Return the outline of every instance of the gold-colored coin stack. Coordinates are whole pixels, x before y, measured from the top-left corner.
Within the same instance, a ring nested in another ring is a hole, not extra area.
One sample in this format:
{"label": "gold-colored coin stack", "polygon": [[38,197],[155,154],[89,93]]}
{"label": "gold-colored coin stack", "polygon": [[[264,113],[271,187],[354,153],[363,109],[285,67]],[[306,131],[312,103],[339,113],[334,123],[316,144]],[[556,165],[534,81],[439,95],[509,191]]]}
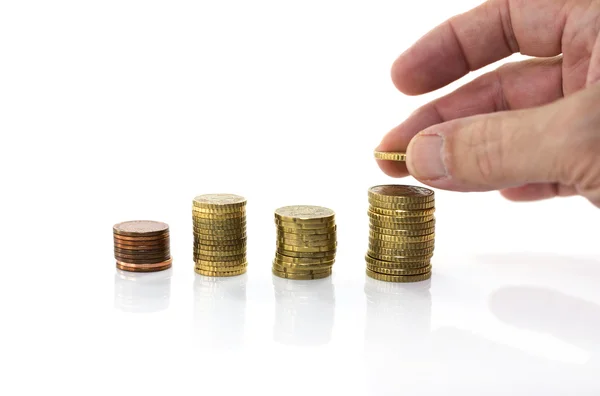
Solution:
{"label": "gold-colored coin stack", "polygon": [[170,239],[169,226],[161,222],[140,220],[138,221],[129,221],[113,225],[114,252],[117,268],[124,271],[137,272],[153,272],[165,270],[171,267],[172,263],[172,258],[170,252]]}
{"label": "gold-colored coin stack", "polygon": [[365,258],[367,265],[367,275],[372,278],[390,282],[417,282],[431,278],[431,259],[434,251],[435,211],[434,192],[429,189],[415,186],[393,185],[382,185],[370,188],[368,192],[370,206],[368,213],[370,221],[369,248]]}
{"label": "gold-colored coin stack", "polygon": [[273,274],[282,278],[301,280],[323,279],[331,275],[336,253],[337,243],[335,219],[335,213],[330,209],[317,206],[289,206],[280,208],[275,211],[275,221],[277,229],[277,249],[272,269]]}
{"label": "gold-colored coin stack", "polygon": [[246,229],[246,198],[231,194],[205,194],[194,198],[192,207],[193,223],[195,272],[203,276],[222,277],[237,276],[245,273],[247,268],[246,246],[247,242]]}

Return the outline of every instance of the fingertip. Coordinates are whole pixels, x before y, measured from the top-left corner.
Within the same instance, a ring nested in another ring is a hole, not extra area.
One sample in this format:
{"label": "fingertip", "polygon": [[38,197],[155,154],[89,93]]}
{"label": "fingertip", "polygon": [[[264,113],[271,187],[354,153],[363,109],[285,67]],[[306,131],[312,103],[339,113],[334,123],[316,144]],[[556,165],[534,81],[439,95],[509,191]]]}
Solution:
{"label": "fingertip", "polygon": [[396,178],[399,178],[408,176],[408,171],[404,163],[400,162],[380,160],[376,160],[377,163],[380,169],[388,176]]}

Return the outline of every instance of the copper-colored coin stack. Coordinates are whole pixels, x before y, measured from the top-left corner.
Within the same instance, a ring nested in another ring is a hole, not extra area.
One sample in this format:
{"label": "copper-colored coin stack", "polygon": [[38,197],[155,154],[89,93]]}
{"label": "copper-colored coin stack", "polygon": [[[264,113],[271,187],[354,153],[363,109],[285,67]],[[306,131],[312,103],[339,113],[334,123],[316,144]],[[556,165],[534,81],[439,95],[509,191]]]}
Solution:
{"label": "copper-colored coin stack", "polygon": [[195,272],[203,276],[222,277],[237,276],[245,273],[247,268],[246,245],[247,241],[246,230],[246,198],[231,194],[205,194],[194,198],[192,207],[193,223]]}
{"label": "copper-colored coin stack", "polygon": [[169,228],[167,224],[161,222],[151,221],[129,221],[113,225],[114,252],[117,268],[125,271],[138,272],[152,272],[165,270],[171,267],[172,263],[172,258],[170,252],[170,239]]}
{"label": "copper-colored coin stack", "polygon": [[323,279],[331,275],[336,253],[337,243],[335,215],[332,210],[324,207],[300,205],[301,206],[289,206],[280,208],[275,211],[275,221],[277,228],[277,250],[272,269],[273,274],[282,278],[301,280]]}
{"label": "copper-colored coin stack", "polygon": [[435,207],[434,192],[429,189],[415,186],[393,185],[382,185],[370,188],[368,192],[370,206],[368,213],[370,221],[369,248],[366,256],[367,270],[367,275],[375,279],[391,282],[415,282],[431,278],[431,259],[434,251],[435,223],[434,213]]}

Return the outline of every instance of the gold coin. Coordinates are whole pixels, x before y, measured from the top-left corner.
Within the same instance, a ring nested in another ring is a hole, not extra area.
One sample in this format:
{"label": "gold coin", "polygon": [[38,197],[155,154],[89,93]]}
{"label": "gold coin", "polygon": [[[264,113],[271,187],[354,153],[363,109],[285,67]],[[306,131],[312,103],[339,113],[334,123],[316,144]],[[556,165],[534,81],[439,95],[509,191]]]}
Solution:
{"label": "gold coin", "polygon": [[320,258],[330,260],[335,259],[336,250],[325,252],[300,252],[290,251],[279,248],[277,248],[277,253],[283,256],[293,257],[298,258],[311,258],[309,259]]}
{"label": "gold coin", "polygon": [[382,253],[376,251],[368,250],[367,255],[377,260],[391,262],[396,263],[400,262],[401,263],[414,262],[418,260],[422,260],[423,257],[427,257],[431,258],[433,255],[433,249],[430,250],[416,251],[406,253],[405,251],[403,255],[398,254],[388,255],[382,252]]}
{"label": "gold coin", "polygon": [[[388,216],[405,218],[403,217],[422,217],[426,216],[431,215],[435,212],[435,207],[431,207],[427,209],[411,210],[401,210],[378,208],[371,205],[369,207],[369,213],[373,213]],[[416,216],[410,216],[415,213],[419,214]]]}
{"label": "gold coin", "polygon": [[330,221],[321,223],[320,222],[310,223],[303,223],[297,222],[283,221],[275,218],[275,223],[278,227],[303,230],[319,230],[333,227],[335,224],[335,220]]}
{"label": "gold coin", "polygon": [[217,261],[197,259],[194,260],[196,265],[200,267],[209,266],[227,267],[238,266],[247,264],[247,259],[248,258],[244,257],[239,259],[231,261]]}
{"label": "gold coin", "polygon": [[387,235],[374,232],[371,229],[369,232],[369,238],[375,240],[379,240],[387,242],[404,243],[408,243],[423,242],[435,239],[435,234],[433,233],[423,235],[409,236]]}
{"label": "gold coin", "polygon": [[431,261],[431,255],[420,257],[412,257],[406,258],[406,261],[396,262],[384,261],[371,257],[368,254],[364,256],[368,266],[373,266],[379,268],[401,269],[420,268],[429,265]]}
{"label": "gold coin", "polygon": [[[234,262],[237,263],[242,262],[247,260],[246,254],[233,255],[229,256],[214,256],[197,253],[194,253],[193,257],[196,262],[200,261],[204,262],[221,263],[230,263]],[[212,264],[213,266],[217,266],[219,264]]]}
{"label": "gold coin", "polygon": [[245,238],[247,237],[246,230],[239,229],[234,231],[227,234],[223,233],[216,233],[206,232],[206,230],[200,230],[200,232],[196,229],[193,230],[194,235],[201,239],[216,240],[221,240],[234,239]]}
{"label": "gold coin", "polygon": [[389,232],[394,231],[420,231],[434,229],[436,221],[434,217],[435,216],[431,216],[427,219],[423,219],[422,218],[423,222],[408,223],[409,222],[399,223],[395,223],[381,222],[373,219],[369,219],[369,224],[371,229],[374,229],[382,233],[386,232],[378,230],[385,230]]}
{"label": "gold coin", "polygon": [[396,161],[405,162],[406,160],[406,153],[400,152],[390,152],[374,151],[374,155],[375,159],[382,160]]}
{"label": "gold coin", "polygon": [[378,256],[420,256],[434,253],[434,246],[420,249],[396,248],[397,249],[389,248],[385,248],[369,244],[368,252],[372,257],[376,257],[370,253],[374,253]]}
{"label": "gold coin", "polygon": [[411,202],[407,203],[399,202],[392,202],[380,201],[376,199],[369,198],[369,202],[370,206],[383,209],[394,210],[420,210],[429,209],[435,207],[435,201],[423,202]]}
{"label": "gold coin", "polygon": [[375,235],[397,237],[410,237],[427,235],[435,233],[435,224],[431,228],[417,229],[412,229],[407,230],[401,229],[394,229],[382,228],[374,226],[370,226],[369,233]]}
{"label": "gold coin", "polygon": [[425,267],[406,269],[397,269],[385,268],[367,265],[367,269],[380,274],[383,274],[399,276],[418,275],[427,273],[431,271],[432,267],[431,265],[423,266]]}
{"label": "gold coin", "polygon": [[194,235],[194,245],[209,245],[216,246],[239,245],[247,245],[247,237],[231,239],[214,239],[201,237],[197,235]]}
{"label": "gold coin", "polygon": [[210,245],[194,242],[194,249],[200,249],[208,251],[218,251],[222,252],[231,251],[246,250],[246,244],[244,243],[237,244],[219,245]]}
{"label": "gold coin", "polygon": [[335,225],[329,227],[314,229],[306,229],[298,228],[294,226],[289,227],[284,225],[285,226],[277,226],[277,232],[279,233],[292,234],[301,236],[305,237],[306,236],[313,236],[331,234],[335,234],[337,230],[337,226]]}
{"label": "gold coin", "polygon": [[417,250],[432,247],[436,244],[434,239],[421,242],[389,242],[371,238],[369,238],[369,246],[371,247],[392,249],[396,249]]}
{"label": "gold coin", "polygon": [[329,240],[336,240],[336,233],[326,234],[318,234],[314,235],[310,234],[308,235],[289,233],[281,232],[277,233],[278,238],[287,240],[291,241],[306,242],[325,242]]}
{"label": "gold coin", "polygon": [[423,218],[434,215],[435,211],[435,208],[430,208],[430,209],[410,211],[394,211],[394,215],[388,215],[378,214],[367,210],[369,217],[375,220],[383,222],[388,222],[395,223],[407,221],[408,222],[422,222],[422,220],[405,220],[408,218]]}
{"label": "gold coin", "polygon": [[278,237],[277,240],[278,243],[284,245],[288,245],[302,247],[316,247],[331,246],[336,243],[336,239],[321,240],[313,241],[305,241],[293,239],[289,239],[286,237]]}
{"label": "gold coin", "polygon": [[201,221],[194,219],[193,222],[193,228],[197,230],[219,230],[242,229],[246,229],[246,221],[218,221],[210,220],[206,221]]}
{"label": "gold coin", "polygon": [[284,262],[276,258],[274,259],[274,265],[291,269],[306,270],[322,270],[331,268],[334,264],[335,260],[331,260],[320,264],[303,264]]}
{"label": "gold coin", "polygon": [[318,206],[306,205],[296,205],[292,206],[288,206],[279,208],[275,210],[275,218],[283,222],[296,222],[304,224],[307,223],[328,223],[334,220],[335,215],[334,211],[328,208]]}
{"label": "gold coin", "polygon": [[331,267],[321,268],[317,268],[299,267],[291,268],[279,265],[274,262],[272,268],[277,271],[280,272],[294,274],[319,274],[325,272],[331,272]]}
{"label": "gold coin", "polygon": [[384,202],[405,203],[417,202],[417,203],[434,201],[435,197],[434,191],[424,187],[404,185],[380,185],[372,187],[368,190],[368,194],[369,198]]}
{"label": "gold coin", "polygon": [[397,282],[401,283],[416,282],[423,281],[431,278],[431,272],[419,275],[400,276],[392,275],[380,274],[367,269],[366,272],[368,276],[374,279],[382,281],[391,282]]}
{"label": "gold coin", "polygon": [[211,208],[217,210],[225,209],[229,208],[233,209],[245,207],[247,202],[245,198],[241,196],[233,194],[205,194],[197,196],[193,199],[193,206],[200,208]]}
{"label": "gold coin", "polygon": [[222,220],[235,219],[242,219],[246,217],[245,212],[218,213],[206,213],[200,212],[193,208],[193,218],[198,219]]}
{"label": "gold coin", "polygon": [[246,254],[246,249],[241,249],[234,251],[219,251],[203,250],[194,248],[193,252],[197,257],[202,256],[209,256],[214,257],[220,259],[226,259],[232,256],[241,256]]}
{"label": "gold coin", "polygon": [[295,280],[311,280],[322,279],[327,277],[331,275],[331,271],[315,274],[303,275],[305,274],[296,274],[280,272],[272,268],[272,273],[277,276],[283,278]]}
{"label": "gold coin", "polygon": [[220,266],[210,266],[200,265],[196,264],[194,267],[204,271],[215,272],[233,272],[242,270],[247,268],[247,263],[245,263],[245,264],[233,266],[226,266],[228,267]]}
{"label": "gold coin", "polygon": [[217,271],[205,271],[198,267],[195,267],[195,271],[196,273],[204,276],[215,277],[228,277],[240,275],[244,274],[247,270],[246,268],[240,270],[227,272],[221,271],[215,272]]}
{"label": "gold coin", "polygon": [[240,213],[245,215],[246,211],[245,207],[235,208],[223,207],[225,208],[203,208],[195,206],[193,206],[192,209],[193,213],[200,213],[211,214],[224,215],[232,213]]}
{"label": "gold coin", "polygon": [[277,252],[275,257],[277,261],[284,263],[289,266],[290,265],[318,265],[332,263],[332,265],[336,257],[312,257],[314,258],[308,257],[292,257],[280,254],[281,253]]}
{"label": "gold coin", "polygon": [[309,247],[301,246],[295,246],[282,244],[278,240],[277,244],[277,248],[282,250],[295,252],[310,253],[325,252],[329,252],[336,249],[337,243],[332,244],[324,246]]}

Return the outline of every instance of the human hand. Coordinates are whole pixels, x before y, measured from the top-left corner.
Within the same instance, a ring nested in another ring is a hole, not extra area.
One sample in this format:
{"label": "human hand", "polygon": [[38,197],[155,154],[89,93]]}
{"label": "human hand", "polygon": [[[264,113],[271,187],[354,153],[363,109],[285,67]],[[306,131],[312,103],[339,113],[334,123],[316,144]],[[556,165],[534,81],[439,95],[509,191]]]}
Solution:
{"label": "human hand", "polygon": [[392,78],[396,87],[405,94],[416,95],[434,91],[471,72],[517,52],[536,58],[521,62],[507,64],[420,108],[401,124],[390,131],[383,139],[377,151],[407,151],[407,162],[377,161],[386,174],[395,177],[411,176],[432,187],[456,191],[482,191],[499,190],[506,198],[517,201],[539,200],[559,196],[582,195],[600,208],[600,0],[489,0],[471,11],[454,17],[429,32],[397,59],[392,67]]}

